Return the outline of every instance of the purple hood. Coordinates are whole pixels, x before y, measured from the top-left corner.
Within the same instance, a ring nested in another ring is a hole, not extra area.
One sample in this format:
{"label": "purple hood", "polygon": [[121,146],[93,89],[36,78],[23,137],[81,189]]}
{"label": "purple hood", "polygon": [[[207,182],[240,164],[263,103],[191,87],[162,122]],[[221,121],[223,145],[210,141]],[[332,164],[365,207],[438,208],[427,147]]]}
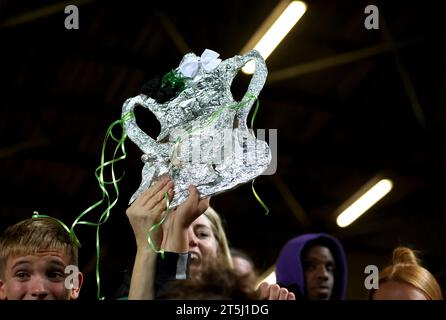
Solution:
{"label": "purple hood", "polygon": [[343,300],[347,284],[347,263],[345,253],[343,247],[337,239],[325,233],[309,233],[294,238],[287,242],[281,251],[276,264],[276,278],[279,285],[284,287],[297,289],[301,297],[305,297],[305,287],[304,272],[301,259],[302,251],[310,241],[312,246],[320,242],[327,245],[332,253],[336,265],[335,272],[335,282],[332,295],[330,300]]}

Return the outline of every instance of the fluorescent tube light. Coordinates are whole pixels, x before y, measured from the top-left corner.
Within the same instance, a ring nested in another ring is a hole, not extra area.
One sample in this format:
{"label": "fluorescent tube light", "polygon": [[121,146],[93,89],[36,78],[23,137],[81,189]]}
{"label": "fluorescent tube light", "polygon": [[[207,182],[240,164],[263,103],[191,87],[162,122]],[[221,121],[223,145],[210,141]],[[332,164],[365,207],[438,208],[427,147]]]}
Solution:
{"label": "fluorescent tube light", "polygon": [[[265,59],[270,55],[277,46],[303,15],[307,8],[306,4],[302,1],[292,1],[283,11],[284,4],[286,4],[290,1],[282,1],[276,8],[259,30],[265,29],[266,25],[271,25],[258,42],[254,45],[254,49],[258,50],[262,57]],[[255,65],[254,61],[250,61],[241,69],[245,73],[250,74],[254,73]],[[252,48],[253,41],[255,41],[260,37],[258,32],[257,32],[242,51],[246,51]],[[280,15],[272,24],[267,22],[273,20],[270,18],[278,15],[278,11],[282,11]]]}
{"label": "fluorescent tube light", "polygon": [[349,225],[362,215],[365,212],[383,197],[391,190],[393,186],[393,182],[388,179],[382,179],[361,196],[361,197],[352,204],[339,215],[336,220],[339,227],[345,227]]}

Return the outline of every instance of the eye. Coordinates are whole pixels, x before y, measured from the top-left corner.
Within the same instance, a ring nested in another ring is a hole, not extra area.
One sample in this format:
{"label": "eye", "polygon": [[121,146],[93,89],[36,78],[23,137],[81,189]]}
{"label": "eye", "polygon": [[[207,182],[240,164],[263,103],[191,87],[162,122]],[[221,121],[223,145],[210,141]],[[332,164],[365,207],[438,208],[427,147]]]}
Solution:
{"label": "eye", "polygon": [[207,228],[201,227],[203,228],[197,228],[195,231],[196,236],[200,239],[205,239],[211,236],[211,231]]}
{"label": "eye", "polygon": [[25,280],[29,278],[30,276],[28,272],[22,271],[20,271],[15,274],[15,277],[20,279],[21,280]]}
{"label": "eye", "polygon": [[307,271],[312,271],[316,269],[316,265],[310,262],[306,262],[304,265],[304,269]]}
{"label": "eye", "polygon": [[198,237],[202,239],[209,237],[209,233],[205,231],[198,231],[197,234]]}
{"label": "eye", "polygon": [[59,271],[51,271],[47,273],[47,277],[52,280],[55,281],[63,280],[65,277],[64,273]]}
{"label": "eye", "polygon": [[326,266],[326,270],[330,272],[333,272],[334,270],[334,265],[332,264],[327,264]]}

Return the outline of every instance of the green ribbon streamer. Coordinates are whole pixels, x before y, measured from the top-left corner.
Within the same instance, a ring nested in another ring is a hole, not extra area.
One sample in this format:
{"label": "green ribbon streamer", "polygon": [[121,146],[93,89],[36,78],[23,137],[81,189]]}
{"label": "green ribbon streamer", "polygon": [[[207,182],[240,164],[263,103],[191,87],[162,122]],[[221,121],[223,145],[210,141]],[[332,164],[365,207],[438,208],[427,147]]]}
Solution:
{"label": "green ribbon streamer", "polygon": [[255,99],[256,103],[256,106],[253,113],[251,120],[251,129],[253,130],[254,125],[254,121],[257,115],[257,114],[259,107],[259,101],[257,97],[253,94],[249,92],[245,95],[251,99]]}
{"label": "green ribbon streamer", "polygon": [[70,237],[70,240],[75,243],[75,244],[79,249],[81,246],[80,242],[74,232],[74,230],[70,230],[67,225],[60,220],[54,217],[52,217],[48,215],[44,215],[40,214],[36,211],[34,211],[32,217],[33,218],[46,218],[54,220],[57,222],[66,230]]}
{"label": "green ribbon streamer", "polygon": [[[120,182],[124,176],[124,173],[121,177],[116,178],[114,170],[115,163],[126,158],[126,153],[124,143],[127,137],[123,123],[134,117],[134,112],[128,112],[120,119],[113,122],[109,127],[106,133],[103,144],[101,154],[101,160],[100,164],[95,171],[95,176],[98,181],[98,185],[102,191],[102,198],[94,204],[82,212],[74,221],[70,229],[70,234],[74,234],[74,227],[79,224],[96,227],[96,271],[97,293],[97,298],[102,301],[105,297],[101,297],[100,288],[99,259],[100,261],[100,239],[99,234],[100,226],[109,220],[110,211],[117,203],[119,196],[118,182]],[[98,222],[82,221],[81,220],[85,215],[103,203],[106,201],[107,207],[101,215]],[[115,141],[117,145],[114,151],[112,160],[105,161],[105,150],[107,143],[110,138]],[[106,188],[106,185],[111,185],[113,185],[117,197],[111,202],[109,193]],[[120,138],[114,137],[112,130],[116,125],[120,125],[122,129],[122,133]],[[104,169],[110,165],[112,180],[110,181],[105,181],[104,176]],[[121,150],[122,156],[117,157],[118,150]]]}
{"label": "green ribbon streamer", "polygon": [[253,179],[252,182],[252,191],[254,195],[257,200],[265,210],[265,215],[268,215],[270,210],[269,209],[266,205],[261,199],[258,195],[256,191],[255,190],[254,185],[255,179]]}
{"label": "green ribbon streamer", "polygon": [[[259,107],[259,102],[258,98],[254,95],[248,92],[247,95],[249,98],[257,100],[256,101],[256,106],[253,113],[251,120],[251,130],[253,130],[254,125],[254,121],[256,117]],[[269,209],[266,205],[261,199],[258,195],[254,187],[255,177],[252,181],[252,191],[254,195],[257,200],[265,210],[265,215],[268,215],[270,210]],[[254,133],[252,131],[252,133],[254,137]]]}
{"label": "green ribbon streamer", "polygon": [[[220,108],[212,113],[211,118],[206,124],[205,127],[209,126],[226,108],[229,109],[236,111],[244,107],[248,102],[249,104],[249,100],[245,100],[247,101],[242,101],[234,104],[226,105],[221,106]],[[246,96],[251,99],[255,99],[257,102],[256,106],[251,123],[251,127],[252,127],[254,119],[257,113],[259,106],[259,102],[257,98],[254,94],[247,92]],[[194,130],[188,129],[187,133],[191,134],[198,130],[202,129],[203,128],[197,128]]]}
{"label": "green ribbon streamer", "polygon": [[170,205],[168,193],[166,191],[165,195],[166,209],[163,214],[161,220],[157,223],[152,225],[150,229],[149,230],[147,238],[149,246],[150,246],[155,253],[159,253],[161,256],[163,260],[165,251],[162,249],[157,249],[153,240],[151,236],[151,233],[162,225],[170,212]]}

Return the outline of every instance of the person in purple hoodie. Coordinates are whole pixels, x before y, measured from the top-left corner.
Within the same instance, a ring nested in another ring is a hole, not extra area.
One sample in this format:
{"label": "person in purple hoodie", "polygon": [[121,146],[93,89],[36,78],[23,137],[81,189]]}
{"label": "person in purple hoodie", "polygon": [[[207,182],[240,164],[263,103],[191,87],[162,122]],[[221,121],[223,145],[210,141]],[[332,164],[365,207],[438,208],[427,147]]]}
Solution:
{"label": "person in purple hoodie", "polygon": [[340,242],[332,236],[322,233],[308,233],[294,238],[287,242],[280,252],[276,265],[276,277],[278,285],[286,288],[295,294],[296,300],[300,299],[315,300],[343,300],[347,284],[347,263],[344,250]]}

